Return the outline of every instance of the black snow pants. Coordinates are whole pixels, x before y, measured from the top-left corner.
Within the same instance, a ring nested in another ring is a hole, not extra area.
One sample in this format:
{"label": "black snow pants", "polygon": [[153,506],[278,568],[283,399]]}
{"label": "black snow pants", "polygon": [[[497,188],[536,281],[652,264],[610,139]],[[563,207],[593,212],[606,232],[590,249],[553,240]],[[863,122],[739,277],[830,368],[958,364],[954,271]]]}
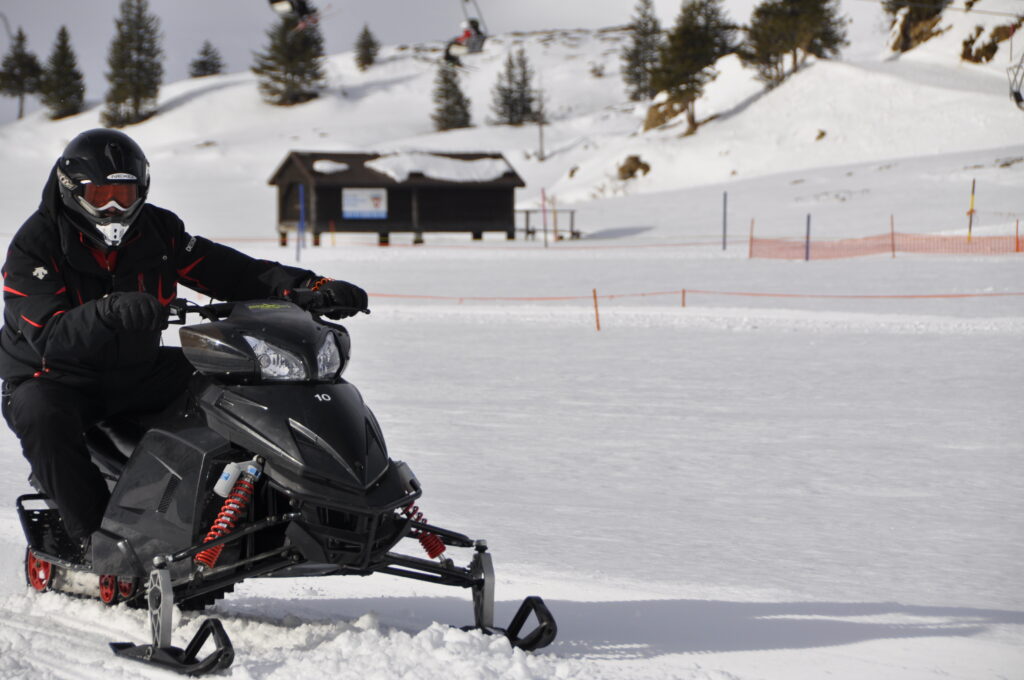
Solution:
{"label": "black snow pants", "polygon": [[73,387],[45,377],[30,379],[15,385],[4,384],[3,415],[20,440],[25,458],[29,461],[36,480],[57,506],[70,536],[75,539],[85,538],[99,528],[109,497],[107,484],[98,468],[89,460],[83,434],[98,421],[116,414],[156,412],[166,407],[185,390],[193,370],[179,348],[161,348],[156,362],[144,371],[131,371],[108,376],[98,383],[85,388]]}

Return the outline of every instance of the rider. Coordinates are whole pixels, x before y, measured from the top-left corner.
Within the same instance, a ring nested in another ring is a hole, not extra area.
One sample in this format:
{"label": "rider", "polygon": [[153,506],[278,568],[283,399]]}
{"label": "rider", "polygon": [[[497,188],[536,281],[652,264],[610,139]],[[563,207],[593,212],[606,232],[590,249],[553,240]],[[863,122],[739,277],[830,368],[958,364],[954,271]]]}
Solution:
{"label": "rider", "polygon": [[460,26],[463,30],[462,34],[450,41],[446,46],[444,53],[444,59],[447,63],[457,66],[461,66],[460,56],[471,53],[479,53],[482,49],[487,36],[482,32],[478,19],[471,18],[462,22]]}
{"label": "rider", "polygon": [[161,347],[161,330],[167,327],[168,305],[175,297],[177,283],[220,300],[243,300],[279,295],[294,287],[318,287],[338,306],[361,310],[367,306],[367,293],[354,284],[326,279],[310,271],[254,258],[199,236],[190,236],[176,214],[146,202],[150,184],[149,165],[141,148],[123,132],[95,128],[79,135],[70,142],[48,176],[40,206],[12,238],[4,267],[4,324],[0,332],[0,376],[3,380],[3,415],[18,437],[36,480],[58,507],[69,536],[86,546],[89,535],[99,527],[109,496],[106,482],[86,452],[82,434],[99,420],[118,413],[156,411],[166,407],[183,392],[193,371],[179,348]]}

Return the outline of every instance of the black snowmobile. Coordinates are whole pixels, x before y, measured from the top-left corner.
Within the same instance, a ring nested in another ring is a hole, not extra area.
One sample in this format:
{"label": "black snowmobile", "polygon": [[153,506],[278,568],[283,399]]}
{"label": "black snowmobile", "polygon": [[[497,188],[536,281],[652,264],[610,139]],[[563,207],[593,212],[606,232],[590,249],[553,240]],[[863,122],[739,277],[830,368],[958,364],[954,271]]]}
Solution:
{"label": "black snowmobile", "polygon": [[[349,359],[350,339],[345,328],[322,318],[343,310],[325,308],[321,292],[298,289],[287,298],[199,306],[179,300],[172,303],[172,323],[184,324],[188,314],[200,314],[205,322],[180,328],[181,347],[196,371],[187,394],[163,413],[110,419],[90,430],[86,437],[89,453],[110,482],[111,496],[102,524],[85,552],[67,536],[58,512],[43,493],[21,496],[16,503],[28,543],[25,565],[28,584],[37,591],[55,590],[148,609],[153,637],[151,645],[110,644],[117,654],[195,675],[228,667],[234,658],[232,646],[218,619],[207,619],[185,650],[170,645],[172,606],[199,611],[247,578],[387,574],[471,589],[475,621],[471,629],[506,635],[513,645],[529,651],[551,644],[558,629],[540,597],[527,597],[507,629],[494,628],[494,572],[486,543],[428,523],[415,504],[422,490],[409,465],[389,458],[379,424],[354,386],[340,377]],[[404,538],[418,541],[427,558],[401,554],[393,550]],[[459,566],[445,554],[448,547],[472,550],[467,566]],[[521,632],[532,614],[537,625],[525,635]],[[211,639],[215,650],[203,658],[198,655]]]}

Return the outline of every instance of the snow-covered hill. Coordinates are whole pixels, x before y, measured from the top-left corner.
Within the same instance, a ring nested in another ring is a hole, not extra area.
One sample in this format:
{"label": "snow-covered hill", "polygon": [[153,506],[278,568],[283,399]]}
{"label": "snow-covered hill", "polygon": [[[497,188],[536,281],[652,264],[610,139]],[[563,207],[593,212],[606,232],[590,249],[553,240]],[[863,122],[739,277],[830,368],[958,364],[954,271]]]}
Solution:
{"label": "snow-covered hill", "polygon": [[[440,134],[430,128],[431,94],[440,44],[385,48],[376,66],[360,73],[347,53],[328,59],[329,90],[317,101],[285,110],[261,103],[253,75],[237,73],[169,84],[162,90],[160,115],[130,129],[153,163],[153,202],[178,211],[191,231],[232,241],[255,255],[294,263],[296,251],[272,246],[275,195],[266,179],[289,150],[498,150],[529,183],[517,196],[522,207],[536,206],[541,190],[576,211],[583,240],[550,244],[428,235],[425,247],[376,248],[364,235],[301,251],[302,265],[367,286],[374,313],[349,321],[355,356],[346,377],[358,385],[380,420],[393,456],[408,462],[424,485],[423,508],[434,521],[488,540],[495,555],[501,621],[524,594],[544,595],[559,621],[560,639],[541,654],[523,655],[501,641],[448,628],[470,621],[468,595],[387,577],[252,581],[217,606],[238,651],[231,677],[513,678],[848,679],[1024,678],[1024,594],[1018,580],[1024,553],[1024,480],[1020,420],[1024,291],[1020,257],[883,256],[837,261],[787,262],[746,259],[746,228],[755,217],[760,234],[800,236],[810,212],[820,238],[887,232],[891,215],[905,231],[964,233],[971,180],[978,185],[974,230],[1007,234],[1024,211],[1024,116],[1007,97],[1003,47],[990,65],[960,64],[958,34],[992,17],[950,11],[948,32],[898,59],[814,63],[767,94],[734,57],[724,60],[697,113],[708,122],[687,138],[678,124],[641,134],[645,108],[625,101],[618,70],[623,31],[563,31],[494,36],[462,76],[477,127]],[[24,541],[12,507],[28,472],[12,434],[0,432],[0,457],[9,473],[0,484],[0,562],[0,677],[133,678],[163,675],[110,655],[106,641],[145,639],[143,614],[26,590],[21,572]],[[0,198],[8,237],[34,208],[45,176],[68,139],[100,121],[96,109],[56,123],[38,114],[0,128]],[[552,121],[545,129],[545,160],[538,158],[538,128],[489,126],[490,91],[508,51],[522,46],[541,77]],[[631,154],[650,164],[650,174],[621,182],[616,169]],[[594,330],[592,290],[602,294],[662,294],[601,300],[601,332]],[[202,617],[183,615],[175,620],[175,643],[189,637]],[[723,192],[728,192],[729,250],[721,250]],[[973,7],[1017,11],[1016,0],[978,0]]]}

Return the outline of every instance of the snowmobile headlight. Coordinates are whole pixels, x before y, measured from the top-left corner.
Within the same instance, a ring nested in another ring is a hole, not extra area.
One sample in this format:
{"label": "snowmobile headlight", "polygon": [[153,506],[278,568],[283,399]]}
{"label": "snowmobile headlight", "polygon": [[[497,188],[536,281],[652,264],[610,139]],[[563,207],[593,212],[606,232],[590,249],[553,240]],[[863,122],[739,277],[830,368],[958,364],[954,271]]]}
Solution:
{"label": "snowmobile headlight", "polygon": [[267,380],[299,381],[308,380],[307,371],[300,357],[289,351],[259,338],[247,335],[242,335],[254,352],[260,372],[261,378]]}
{"label": "snowmobile headlight", "polygon": [[333,334],[328,334],[317,353],[317,359],[318,379],[323,380],[332,380],[337,376],[341,368],[342,362],[338,346]]}

